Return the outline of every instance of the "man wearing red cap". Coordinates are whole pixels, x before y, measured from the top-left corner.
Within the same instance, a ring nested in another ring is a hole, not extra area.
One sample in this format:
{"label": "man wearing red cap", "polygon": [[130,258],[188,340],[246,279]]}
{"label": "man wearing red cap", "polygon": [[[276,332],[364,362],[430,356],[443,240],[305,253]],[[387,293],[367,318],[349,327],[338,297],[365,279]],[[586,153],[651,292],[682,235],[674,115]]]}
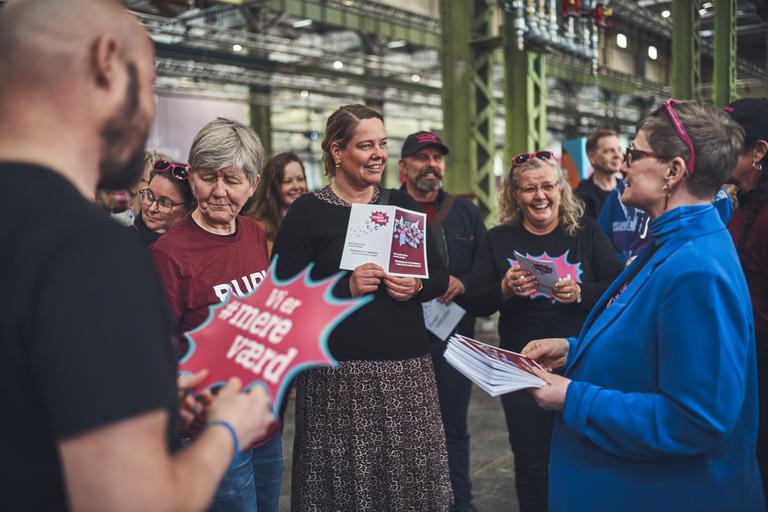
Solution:
{"label": "man wearing red cap", "polygon": [[[421,131],[408,136],[403,145],[399,162],[400,173],[406,178],[404,188],[419,204],[426,213],[437,242],[439,252],[449,268],[450,274],[448,290],[438,300],[442,302],[455,301],[460,304],[464,286],[461,279],[471,268],[478,249],[486,232],[479,209],[467,199],[452,195],[444,191],[445,162],[444,158],[450,151],[437,135],[431,132]],[[472,383],[446,362],[443,356],[446,345],[445,341],[431,335],[432,343],[432,356],[447,444],[450,476],[454,497],[453,512],[469,512],[475,510],[472,504],[471,483],[469,476],[469,436],[467,428],[467,415]],[[470,337],[474,336],[474,317],[466,313],[455,331]]]}

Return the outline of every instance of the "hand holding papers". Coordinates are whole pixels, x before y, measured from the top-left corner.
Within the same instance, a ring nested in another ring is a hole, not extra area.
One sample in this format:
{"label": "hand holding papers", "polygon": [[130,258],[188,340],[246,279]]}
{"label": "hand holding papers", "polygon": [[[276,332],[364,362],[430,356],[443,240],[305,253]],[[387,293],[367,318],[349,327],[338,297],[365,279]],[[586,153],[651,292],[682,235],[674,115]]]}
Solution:
{"label": "hand holding papers", "polygon": [[535,279],[535,287],[529,297],[534,298],[541,296],[554,299],[556,283],[564,279],[571,279],[577,283],[581,282],[580,276],[582,271],[579,264],[570,264],[567,260],[568,252],[556,258],[550,256],[545,253],[540,256],[523,255],[515,250],[513,259],[508,257],[508,261],[512,267],[517,267],[523,270]]}
{"label": "hand holding papers", "polygon": [[335,326],[347,316],[370,301],[372,297],[339,300],[330,291],[341,277],[341,273],[321,281],[313,281],[309,276],[309,268],[287,281],[278,280],[273,273],[276,260],[272,266],[259,286],[249,296],[237,297],[230,293],[221,303],[211,306],[208,318],[201,326],[186,334],[190,348],[180,362],[179,370],[184,374],[194,374],[203,369],[208,369],[205,378],[194,383],[196,392],[227,382],[232,377],[239,377],[246,387],[260,382],[270,391],[275,415],[280,409],[280,404],[293,377],[304,368],[315,366],[337,366],[327,347],[328,336]]}
{"label": "hand holding papers", "polygon": [[526,388],[539,388],[544,386],[545,382],[531,372],[531,367],[541,368],[536,362],[521,354],[501,349],[461,335],[451,336],[444,354],[445,360],[457,370],[492,396],[496,396]]}
{"label": "hand holding papers", "polygon": [[390,275],[405,277],[428,278],[426,243],[426,215],[421,213],[389,205],[365,204],[352,204],[340,269],[353,270],[364,263],[374,263],[380,266]]}

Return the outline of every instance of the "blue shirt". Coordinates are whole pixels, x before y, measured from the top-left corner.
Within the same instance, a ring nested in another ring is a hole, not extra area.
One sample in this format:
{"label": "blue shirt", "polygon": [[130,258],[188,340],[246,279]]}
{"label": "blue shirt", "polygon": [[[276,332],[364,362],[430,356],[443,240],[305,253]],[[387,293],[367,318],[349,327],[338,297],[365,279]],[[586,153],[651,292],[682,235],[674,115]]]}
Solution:
{"label": "blue shirt", "polygon": [[[654,237],[648,230],[649,218],[646,212],[623,204],[621,200],[621,196],[626,186],[623,180],[618,183],[616,188],[610,192],[599,214],[598,223],[610,238],[623,264],[632,257],[637,256],[643,248],[647,246]],[[727,224],[733,213],[733,205],[726,191],[721,188],[717,193],[713,203],[721,217],[722,223]]]}

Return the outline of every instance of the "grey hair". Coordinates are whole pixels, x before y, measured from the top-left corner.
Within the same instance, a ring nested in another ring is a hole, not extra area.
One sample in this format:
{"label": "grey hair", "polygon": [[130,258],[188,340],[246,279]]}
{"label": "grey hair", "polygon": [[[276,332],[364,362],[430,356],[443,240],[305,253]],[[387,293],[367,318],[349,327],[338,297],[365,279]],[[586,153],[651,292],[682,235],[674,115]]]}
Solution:
{"label": "grey hair", "polygon": [[239,122],[229,119],[220,117],[206,125],[198,132],[191,146],[188,160],[191,173],[203,170],[214,171],[231,167],[244,173],[250,184],[254,184],[259,176],[264,160],[264,151],[260,139],[253,129]]}
{"label": "grey hair", "polygon": [[561,195],[558,215],[560,224],[569,236],[574,236],[580,227],[580,223],[584,210],[584,206],[581,200],[574,195],[562,169],[554,160],[544,160],[537,158],[532,158],[523,164],[511,166],[504,181],[503,191],[500,200],[499,214],[501,223],[518,226],[522,224],[522,212],[517,202],[516,193],[519,187],[520,177],[525,171],[550,168],[555,170],[557,175],[557,182]]}
{"label": "grey hair", "polygon": [[[724,112],[711,106],[688,101],[672,105],[693,144],[695,155],[693,174],[686,173],[687,188],[690,193],[699,198],[711,198],[726,181],[744,146],[744,129]],[[642,118],[637,127],[638,131],[643,130],[651,148],[664,162],[679,156],[689,163],[690,151],[677,134],[665,108]]]}

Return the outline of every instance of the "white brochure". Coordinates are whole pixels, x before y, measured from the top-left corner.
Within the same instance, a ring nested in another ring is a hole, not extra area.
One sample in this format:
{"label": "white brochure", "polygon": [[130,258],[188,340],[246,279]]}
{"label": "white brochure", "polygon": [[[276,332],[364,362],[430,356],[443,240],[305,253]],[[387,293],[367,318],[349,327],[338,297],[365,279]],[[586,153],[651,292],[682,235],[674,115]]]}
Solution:
{"label": "white brochure", "polygon": [[374,263],[380,266],[390,275],[405,277],[429,278],[426,248],[426,225],[427,219],[425,214],[389,205],[365,204],[352,204],[340,266],[341,269],[352,270],[365,263]]}
{"label": "white brochure", "polygon": [[424,315],[425,325],[428,330],[443,341],[452,333],[466,312],[464,308],[452,301],[445,303],[441,303],[436,299],[432,300],[422,304]]}

